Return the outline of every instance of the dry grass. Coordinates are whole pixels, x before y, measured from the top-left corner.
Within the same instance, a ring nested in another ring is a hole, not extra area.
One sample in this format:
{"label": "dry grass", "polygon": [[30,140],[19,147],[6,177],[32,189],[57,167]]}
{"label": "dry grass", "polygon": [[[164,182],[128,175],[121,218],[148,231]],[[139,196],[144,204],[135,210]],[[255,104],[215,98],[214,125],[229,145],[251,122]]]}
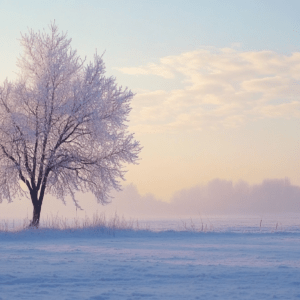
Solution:
{"label": "dry grass", "polygon": [[202,218],[200,218],[200,224],[196,225],[196,223],[191,217],[188,221],[186,220],[181,220],[181,225],[179,228],[179,230],[187,231],[192,232],[210,232],[214,231],[214,226],[211,224],[204,224]]}
{"label": "dry grass", "polygon": [[[110,234],[113,234],[117,231],[136,231],[140,230],[153,231],[160,231],[169,230],[168,228],[156,229],[150,229],[150,225],[144,222],[140,223],[137,219],[125,219],[124,216],[120,217],[116,212],[112,217],[108,217],[103,213],[95,213],[92,218],[85,216],[85,218],[77,218],[69,219],[53,215],[41,219],[39,228],[38,230],[49,229],[62,231],[67,230],[75,231],[76,230],[89,230],[98,231]],[[223,231],[219,228],[215,228],[211,222],[207,223],[204,222],[200,216],[200,222],[191,218],[187,219],[178,219],[177,229],[174,228],[170,230],[192,232],[202,232],[204,233],[218,231]],[[21,221],[19,220],[0,220],[0,232],[19,232],[29,230],[37,230],[30,227],[29,226],[31,219],[27,218]],[[273,230],[270,226],[265,229],[274,232],[283,231],[284,228],[280,221],[275,223]],[[259,231],[264,231],[262,227],[263,220],[261,218],[257,225],[253,227],[251,225],[251,230],[255,230],[255,227]]]}
{"label": "dry grass", "polygon": [[[45,219],[41,219],[39,229],[71,230],[91,229],[96,230],[104,231],[109,233],[113,233],[119,230],[149,230],[148,226],[141,226],[138,220],[131,219],[127,220],[123,217],[118,216],[116,212],[112,218],[107,218],[104,213],[101,214],[95,213],[92,218],[86,217],[82,219],[78,218],[69,219],[56,216],[46,217]],[[27,218],[20,222],[13,220],[12,221],[4,220],[0,221],[0,232],[14,232],[21,231],[29,229],[30,220]]]}

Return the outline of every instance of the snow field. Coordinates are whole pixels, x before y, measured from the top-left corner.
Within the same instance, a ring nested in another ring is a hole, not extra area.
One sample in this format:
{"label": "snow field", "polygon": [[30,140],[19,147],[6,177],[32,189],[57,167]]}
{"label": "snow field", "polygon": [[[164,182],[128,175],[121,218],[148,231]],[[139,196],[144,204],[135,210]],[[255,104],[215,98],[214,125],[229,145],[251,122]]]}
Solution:
{"label": "snow field", "polygon": [[228,232],[191,232],[169,231],[155,232],[151,231],[117,230],[110,234],[106,232],[87,230],[23,230],[17,233],[5,232],[0,233],[0,299],[121,299],[300,299],[300,232],[265,233],[259,232],[250,233]]}

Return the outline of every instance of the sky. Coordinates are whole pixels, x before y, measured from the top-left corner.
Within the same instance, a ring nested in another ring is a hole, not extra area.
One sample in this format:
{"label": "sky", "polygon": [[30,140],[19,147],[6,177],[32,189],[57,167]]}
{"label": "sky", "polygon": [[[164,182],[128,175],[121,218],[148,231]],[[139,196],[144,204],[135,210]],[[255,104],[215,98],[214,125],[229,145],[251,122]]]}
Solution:
{"label": "sky", "polygon": [[[43,0],[12,1],[0,0],[0,54],[0,81],[16,79],[16,61],[21,52],[19,41],[20,33],[25,33],[28,29],[41,30],[54,20],[62,32],[68,32],[68,37],[72,38],[72,46],[82,57],[92,60],[94,52],[103,53],[108,76],[115,76],[119,85],[127,86],[136,94],[132,102],[129,129],[142,144],[139,165],[129,165],[123,193],[114,193],[116,203],[128,203],[127,207],[139,207],[129,199],[143,203],[140,213],[147,207],[179,203],[174,211],[181,212],[184,206],[190,206],[186,213],[192,212],[190,199],[209,212],[228,212],[230,207],[240,207],[234,211],[247,211],[251,205],[259,208],[256,191],[270,195],[262,201],[261,211],[271,209],[273,200],[279,203],[277,211],[283,210],[288,206],[291,211],[298,207],[295,199],[300,183],[299,137],[300,129],[300,44],[299,1],[199,1],[162,0],[158,1],[128,0],[124,1],[78,0]],[[242,207],[236,203],[244,203],[238,191],[240,185],[245,187],[247,203]],[[281,191],[281,197],[273,197],[276,189]],[[89,196],[78,195],[83,204]],[[224,197],[226,183],[231,193]],[[125,212],[125,205],[120,204],[120,211]],[[208,191],[212,187],[215,194],[211,196]]]}

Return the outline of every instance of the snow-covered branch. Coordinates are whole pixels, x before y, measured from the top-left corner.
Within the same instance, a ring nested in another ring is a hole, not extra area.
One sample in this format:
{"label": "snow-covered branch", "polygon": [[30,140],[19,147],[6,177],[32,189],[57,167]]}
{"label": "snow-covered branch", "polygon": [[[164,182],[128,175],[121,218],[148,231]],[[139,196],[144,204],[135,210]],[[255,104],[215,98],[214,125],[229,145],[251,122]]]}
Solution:
{"label": "snow-covered branch", "polygon": [[120,180],[124,178],[124,164],[136,162],[141,148],[139,144],[128,131],[126,124],[131,109],[130,102],[134,95],[130,90],[118,87],[114,78],[105,76],[105,67],[101,56],[95,54],[94,61],[86,65],[85,63],[70,46],[71,40],[63,33],[59,33],[57,26],[53,22],[50,26],[50,34],[45,31],[35,33],[31,31],[21,36],[21,43],[24,51],[18,62],[20,70],[19,79],[14,83],[5,82],[0,88],[0,178],[0,202],[3,198],[10,199],[21,192],[18,178],[25,182],[29,189],[33,203],[42,202],[45,193],[50,193],[64,200],[65,196],[71,195],[76,206],[74,191],[92,191],[99,202],[106,203],[109,199],[109,191],[113,188],[120,189]]}

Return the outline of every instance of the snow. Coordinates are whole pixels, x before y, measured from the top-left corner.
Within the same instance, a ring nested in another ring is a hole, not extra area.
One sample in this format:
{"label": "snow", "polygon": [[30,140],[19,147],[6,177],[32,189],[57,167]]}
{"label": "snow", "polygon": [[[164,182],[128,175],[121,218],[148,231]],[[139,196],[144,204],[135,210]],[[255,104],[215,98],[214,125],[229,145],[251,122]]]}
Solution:
{"label": "snow", "polygon": [[292,226],[279,230],[241,226],[222,230],[214,229],[206,232],[175,230],[124,230],[108,231],[104,229],[66,230],[54,230],[47,229],[0,233],[0,299],[156,299],[300,299],[300,227]]}

